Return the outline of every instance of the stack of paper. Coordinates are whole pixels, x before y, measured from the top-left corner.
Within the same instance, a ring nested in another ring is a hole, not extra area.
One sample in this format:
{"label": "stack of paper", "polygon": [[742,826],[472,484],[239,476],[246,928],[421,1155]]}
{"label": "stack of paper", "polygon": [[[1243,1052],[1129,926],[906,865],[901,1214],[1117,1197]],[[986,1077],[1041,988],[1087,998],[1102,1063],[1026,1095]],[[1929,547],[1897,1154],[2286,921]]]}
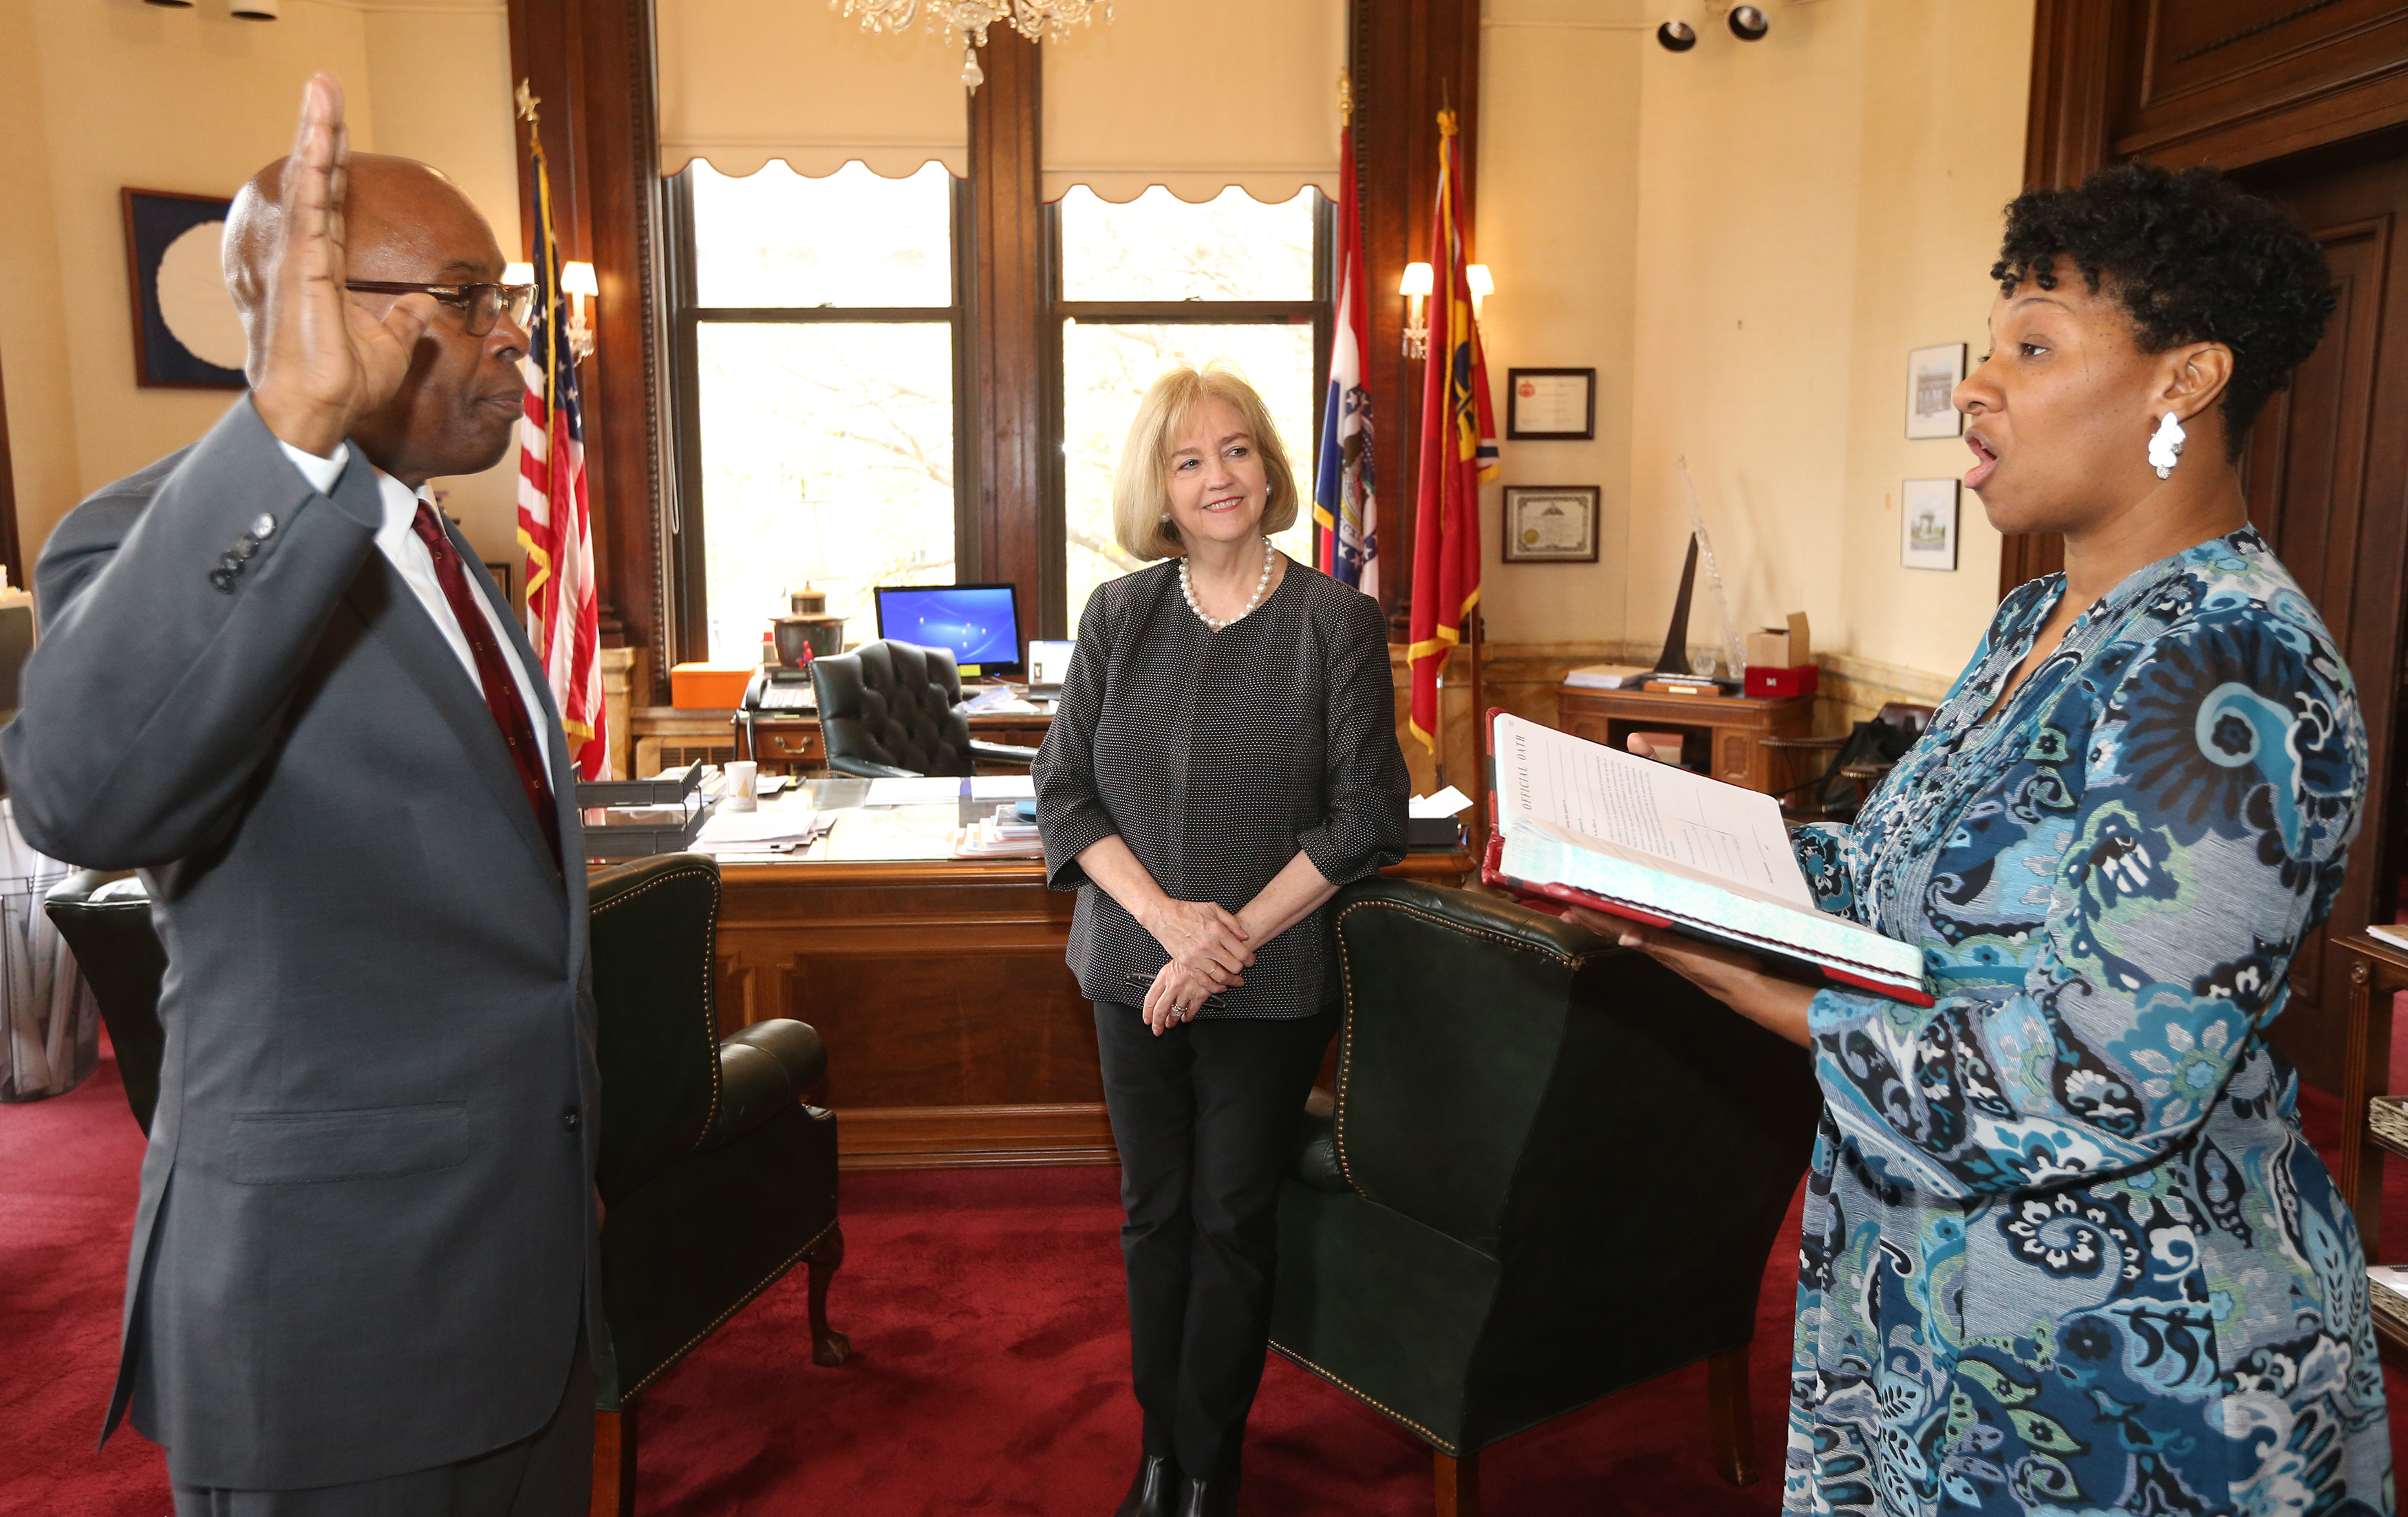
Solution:
{"label": "stack of paper", "polygon": [[953,852],[955,857],[1042,857],[1043,847],[1036,823],[1019,822],[1007,808],[960,830],[955,836]]}
{"label": "stack of paper", "polygon": [[1612,664],[1603,664],[1574,668],[1565,677],[1564,683],[1568,687],[1583,689],[1611,689],[1636,688],[1652,670],[1647,666]]}
{"label": "stack of paper", "polygon": [[772,845],[786,845],[789,849],[805,845],[825,831],[834,819],[807,807],[778,807],[747,812],[715,811],[689,847],[695,852],[711,854],[772,852]]}

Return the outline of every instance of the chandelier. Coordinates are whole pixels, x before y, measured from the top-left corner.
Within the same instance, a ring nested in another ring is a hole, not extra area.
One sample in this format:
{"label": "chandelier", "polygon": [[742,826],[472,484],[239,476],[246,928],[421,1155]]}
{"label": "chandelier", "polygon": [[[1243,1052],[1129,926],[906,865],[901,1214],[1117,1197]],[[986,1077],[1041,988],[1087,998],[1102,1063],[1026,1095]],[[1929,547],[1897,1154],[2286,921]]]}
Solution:
{"label": "chandelier", "polygon": [[962,83],[973,93],[984,79],[975,50],[986,45],[989,26],[1001,21],[1034,43],[1063,36],[1072,24],[1089,24],[1098,10],[1108,23],[1111,19],[1111,0],[829,0],[830,8],[847,18],[859,17],[866,31],[902,34],[924,11],[926,30],[942,34],[949,44],[963,47]]}

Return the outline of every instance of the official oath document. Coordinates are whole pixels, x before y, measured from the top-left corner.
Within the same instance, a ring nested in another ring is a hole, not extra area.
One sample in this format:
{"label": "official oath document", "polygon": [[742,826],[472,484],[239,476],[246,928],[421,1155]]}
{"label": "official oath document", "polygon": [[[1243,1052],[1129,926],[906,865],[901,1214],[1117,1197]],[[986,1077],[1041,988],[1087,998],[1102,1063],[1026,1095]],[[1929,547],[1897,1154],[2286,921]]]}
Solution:
{"label": "official oath document", "polygon": [[1492,720],[1494,830],[1482,878],[1542,903],[1576,904],[1811,966],[1833,980],[1927,1006],[1920,950],[1815,908],[1774,797],[1595,743],[1503,712]]}

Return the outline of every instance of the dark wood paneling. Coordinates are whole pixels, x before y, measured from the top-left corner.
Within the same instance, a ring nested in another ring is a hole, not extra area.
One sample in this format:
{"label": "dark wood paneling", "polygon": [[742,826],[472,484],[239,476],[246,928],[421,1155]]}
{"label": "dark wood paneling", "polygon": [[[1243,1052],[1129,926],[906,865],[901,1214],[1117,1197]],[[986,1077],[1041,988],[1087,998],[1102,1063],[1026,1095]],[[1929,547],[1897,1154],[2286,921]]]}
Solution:
{"label": "dark wood paneling", "polygon": [[1041,198],[1041,65],[1039,47],[998,24],[981,54],[986,80],[969,99],[968,148],[970,162],[965,332],[969,385],[963,416],[971,509],[957,550],[962,580],[1010,581],[1017,587],[1023,640],[1066,625],[1059,520],[1046,508],[1059,459],[1046,450],[1048,400],[1059,391],[1054,360],[1059,334],[1045,331],[1053,289]]}
{"label": "dark wood paneling", "polygon": [[2178,156],[2182,162],[2246,163],[2403,119],[2408,107],[2408,5],[2400,0],[2121,0],[2136,51],[2117,74],[2112,150],[2116,158]]}
{"label": "dark wood paneling", "polygon": [[[601,294],[595,304],[596,351],[582,370],[588,488],[595,542],[597,592],[605,642],[659,648],[668,611],[662,564],[664,452],[658,155],[653,81],[653,20],[651,0],[509,0],[513,79],[526,79],[539,99],[540,129],[552,172],[554,221],[565,258],[593,263]],[[523,247],[532,245],[532,177],[526,122],[518,122]],[[668,656],[651,659],[656,690],[638,693],[639,704],[666,701]]]}
{"label": "dark wood paneling", "polygon": [[1455,109],[1462,139],[1463,205],[1475,208],[1478,129],[1479,0],[1353,0],[1350,64],[1354,91],[1358,187],[1363,205],[1369,351],[1366,356],[1366,382],[1372,397],[1380,521],[1381,600],[1399,624],[1408,606],[1412,569],[1412,518],[1423,365],[1399,351],[1406,300],[1396,292],[1406,263],[1426,259],[1437,178],[1439,109]]}
{"label": "dark wood paneling", "polygon": [[2275,1027],[2275,1041],[2313,1084],[2341,1089],[2346,1052],[2347,966],[2327,939],[2345,937],[2395,914],[2401,780],[2398,766],[2403,575],[2408,551],[2408,433],[2387,421],[2408,408],[2408,322],[2400,303],[2408,282],[2408,157],[2300,179],[2268,171],[2260,187],[2283,201],[2323,245],[2337,280],[2338,306],[2325,340],[2262,415],[2243,463],[2252,517],[2325,619],[2356,679],[2371,750],[2367,808],[2344,886],[2327,927],[2293,962],[2294,1007]]}

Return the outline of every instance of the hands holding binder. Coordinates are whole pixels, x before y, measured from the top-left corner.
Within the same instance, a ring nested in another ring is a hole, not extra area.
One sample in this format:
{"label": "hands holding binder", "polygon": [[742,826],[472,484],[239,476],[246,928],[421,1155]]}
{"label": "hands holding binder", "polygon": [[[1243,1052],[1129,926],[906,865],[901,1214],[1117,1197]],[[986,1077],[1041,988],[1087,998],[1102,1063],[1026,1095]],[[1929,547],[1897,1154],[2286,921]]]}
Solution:
{"label": "hands holding binder", "polygon": [[1734,1010],[1801,1047],[1809,1043],[1808,1012],[1815,988],[1765,972],[1762,961],[1742,952],[1578,906],[1566,906],[1561,918],[1628,948],[1640,950],[1692,981]]}

